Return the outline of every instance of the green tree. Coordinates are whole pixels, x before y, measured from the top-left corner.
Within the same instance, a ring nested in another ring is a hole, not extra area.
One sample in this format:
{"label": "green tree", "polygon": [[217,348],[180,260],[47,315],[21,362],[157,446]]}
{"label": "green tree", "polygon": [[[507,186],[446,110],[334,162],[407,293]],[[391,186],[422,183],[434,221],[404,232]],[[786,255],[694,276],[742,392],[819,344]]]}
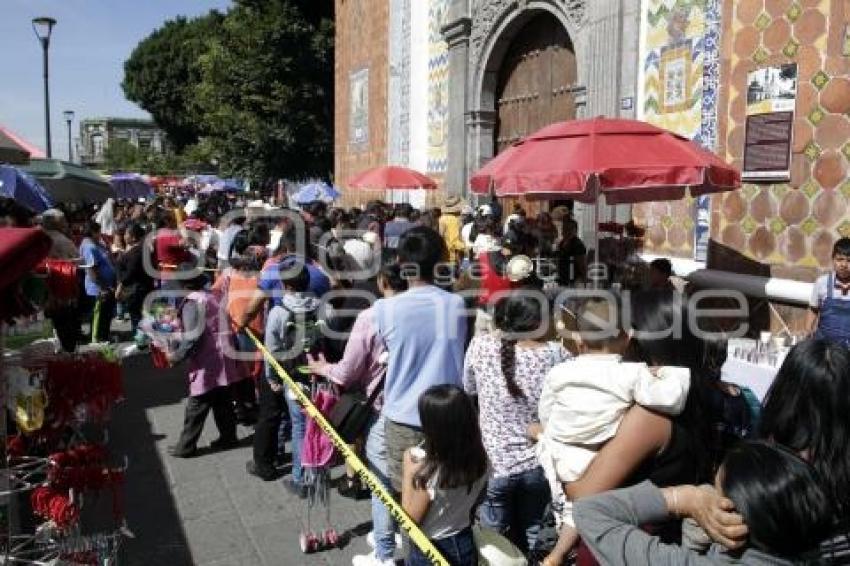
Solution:
{"label": "green tree", "polygon": [[207,140],[225,172],[265,181],[288,176],[328,175],[332,167],[333,115],[333,3],[328,0],[237,0],[227,15],[219,33],[207,43],[208,49],[199,57],[200,81],[195,90]]}
{"label": "green tree", "polygon": [[197,65],[199,58],[207,49],[208,41],[218,35],[225,16],[218,11],[211,11],[207,15],[189,20],[181,17],[167,22],[138,44],[124,64],[124,77],[122,88],[127,99],[135,103],[150,113],[156,122],[167,134],[176,151],[181,151],[185,146],[196,143],[203,132],[203,125],[194,102],[194,93],[200,78]]}
{"label": "green tree", "polygon": [[109,144],[104,153],[105,165],[106,170],[112,172],[127,171],[129,172],[138,170],[144,159],[143,152],[138,148],[127,140],[121,139],[114,139]]}

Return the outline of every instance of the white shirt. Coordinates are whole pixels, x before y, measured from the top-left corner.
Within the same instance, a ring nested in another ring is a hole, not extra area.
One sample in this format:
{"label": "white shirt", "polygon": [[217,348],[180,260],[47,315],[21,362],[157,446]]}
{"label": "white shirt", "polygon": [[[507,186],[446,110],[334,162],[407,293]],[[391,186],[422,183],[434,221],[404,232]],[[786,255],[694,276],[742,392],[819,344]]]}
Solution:
{"label": "white shirt", "polygon": [[197,199],[193,197],[188,200],[184,208],[184,211],[187,216],[191,216],[198,208],[198,203]]}
{"label": "white shirt", "polygon": [[352,267],[358,270],[370,270],[374,267],[374,263],[376,258],[374,247],[362,239],[358,238],[352,238],[343,241],[343,248],[346,254],[353,260],[356,265]]}
{"label": "white shirt", "polygon": [[[823,301],[827,296],[829,273],[820,277],[814,282],[812,294],[810,301],[810,308],[819,309]],[[833,288],[833,298],[841,300],[850,300],[850,293],[844,296],[839,288]],[[833,273],[833,283],[834,285],[836,280]]]}
{"label": "white shirt", "polygon": [[688,368],[662,367],[654,376],[645,363],[623,363],[619,355],[583,355],[555,366],[545,380],[539,406],[539,415],[544,431],[537,444],[537,457],[550,486],[557,523],[574,526],[571,503],[563,496],[562,483],[574,481],[582,476],[589,466],[601,445],[615,435],[625,413],[634,403],[672,415],[680,414],[686,402],[690,383],[690,372]]}
{"label": "white shirt", "polygon": [[207,227],[201,231],[199,245],[199,250],[205,253],[210,249],[218,250],[218,241],[219,233],[214,227]]}
{"label": "white shirt", "polygon": [[221,260],[228,260],[230,255],[231,249],[235,236],[244,229],[243,226],[236,224],[230,224],[226,229],[221,232],[218,243],[217,258]]}
{"label": "white shirt", "polygon": [[471,235],[474,224],[473,222],[469,222],[461,228],[461,237],[464,244],[467,250],[471,249],[473,247],[473,243],[471,240]]}
{"label": "white shirt", "polygon": [[276,228],[271,230],[270,231],[270,240],[267,249],[270,256],[275,254],[280,243],[283,234],[282,230]]}
{"label": "white shirt", "polygon": [[539,416],[548,437],[564,443],[592,445],[603,443],[615,435],[621,418],[634,403],[672,415],[679,414],[684,407],[690,383],[690,371],[686,368],[668,367],[660,368],[655,376],[645,363],[622,362],[620,355],[586,354],[559,364],[550,371],[545,381],[539,407]]}

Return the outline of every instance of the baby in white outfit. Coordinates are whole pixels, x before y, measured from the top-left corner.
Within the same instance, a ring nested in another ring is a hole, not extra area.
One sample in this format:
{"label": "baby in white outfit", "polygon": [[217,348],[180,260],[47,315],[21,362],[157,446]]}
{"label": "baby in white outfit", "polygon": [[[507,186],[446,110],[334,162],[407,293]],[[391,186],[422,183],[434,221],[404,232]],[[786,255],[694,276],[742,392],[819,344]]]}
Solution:
{"label": "baby in white outfit", "polygon": [[[577,538],[572,517],[572,505],[564,495],[563,483],[578,480],[587,469],[600,448],[615,435],[626,412],[635,402],[651,410],[674,416],[680,414],[685,405],[690,384],[690,369],[677,367],[663,367],[652,370],[644,363],[623,362],[620,353],[627,342],[623,333],[608,339],[580,340],[586,353],[553,367],[545,380],[539,406],[539,417],[543,431],[538,437],[537,455],[551,488],[555,513],[561,532],[561,540],[550,558],[553,564],[558,564]],[[607,316],[597,304],[590,304],[583,313],[598,320]],[[592,325],[579,320],[579,332],[584,336],[583,330],[599,331]]]}
{"label": "baby in white outfit", "polygon": [[[690,372],[688,368],[662,367],[653,372],[646,364],[625,362],[616,354],[585,354],[553,367],[545,381],[539,407],[539,416],[543,431],[537,446],[538,457],[555,494],[563,496],[562,483],[574,481],[581,477],[603,444],[614,436],[626,411],[635,403],[650,409],[673,416],[680,414],[686,402],[690,381]],[[568,503],[561,517],[569,525],[574,527]]]}

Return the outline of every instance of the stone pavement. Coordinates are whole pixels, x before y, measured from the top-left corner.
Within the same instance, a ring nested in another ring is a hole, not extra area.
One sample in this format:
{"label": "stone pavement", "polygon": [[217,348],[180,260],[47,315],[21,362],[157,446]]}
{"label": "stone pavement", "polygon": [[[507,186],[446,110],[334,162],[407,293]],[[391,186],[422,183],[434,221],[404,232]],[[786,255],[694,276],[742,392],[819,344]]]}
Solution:
{"label": "stone pavement", "polygon": [[[116,455],[126,453],[129,459],[125,495],[125,506],[128,524],[136,537],[125,542],[121,564],[131,566],[330,565],[351,565],[351,556],[369,551],[364,535],[371,529],[369,500],[357,501],[341,498],[334,489],[331,502],[332,524],[338,532],[350,534],[350,541],[342,548],[304,556],[299,548],[299,533],[306,521],[306,503],[289,495],[278,481],[265,483],[245,473],[245,463],[250,457],[250,428],[240,428],[240,438],[246,439],[241,447],[227,452],[215,453],[204,452],[194,459],[176,459],[167,454],[166,447],[175,441],[181,429],[186,391],[185,369],[159,370],[153,368],[146,354],[125,359],[125,382],[127,401],[116,407],[110,429],[110,442]],[[210,414],[200,446],[206,446],[217,434]],[[323,514],[319,514],[321,521],[314,522],[315,527],[323,528]],[[333,475],[336,479],[344,473],[338,467]]]}

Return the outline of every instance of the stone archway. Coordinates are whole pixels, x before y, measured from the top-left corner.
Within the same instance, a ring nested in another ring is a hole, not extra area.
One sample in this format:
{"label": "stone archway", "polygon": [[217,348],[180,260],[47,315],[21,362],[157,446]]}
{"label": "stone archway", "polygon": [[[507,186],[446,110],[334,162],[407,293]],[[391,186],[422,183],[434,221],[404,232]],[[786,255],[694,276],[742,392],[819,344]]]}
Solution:
{"label": "stone archway", "polygon": [[[563,77],[556,78],[558,94],[562,105],[580,109],[569,115],[552,114],[558,119],[580,116],[585,102],[585,90],[581,86],[582,66],[574,54],[583,48],[584,34],[580,33],[585,24],[587,0],[483,0],[473,11],[469,46],[470,76],[469,110],[467,116],[467,171],[474,171],[496,154],[499,118],[499,95],[504,86],[503,68],[512,55],[521,55],[523,42],[529,45],[529,50],[538,49],[546,45],[531,47],[535,43],[522,35],[529,25],[549,27],[552,44],[569,51],[571,55],[565,58],[571,67],[564,70]],[[563,104],[567,97],[571,99],[568,104]],[[519,40],[520,45],[514,46],[515,40]],[[551,103],[551,97],[543,103]],[[539,101],[542,96],[537,89]]]}
{"label": "stone archway", "polygon": [[576,111],[572,87],[575,83],[577,74],[575,51],[569,35],[556,19],[548,13],[540,11],[536,14],[518,31],[507,48],[498,72],[495,95],[495,117],[494,152],[499,153],[524,137],[554,122],[575,119]]}

